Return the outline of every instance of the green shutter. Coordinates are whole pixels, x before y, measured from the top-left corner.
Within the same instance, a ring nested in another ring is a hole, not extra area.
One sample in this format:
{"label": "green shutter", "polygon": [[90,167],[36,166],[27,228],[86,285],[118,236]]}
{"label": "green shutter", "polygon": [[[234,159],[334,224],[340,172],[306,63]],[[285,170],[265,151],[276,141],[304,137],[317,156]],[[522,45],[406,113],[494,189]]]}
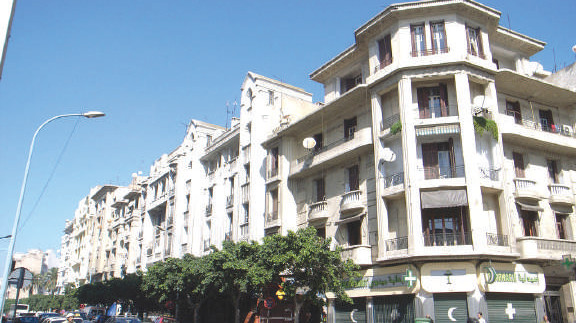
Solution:
{"label": "green shutter", "polygon": [[399,295],[380,297],[375,297],[373,303],[374,323],[414,323],[414,295],[410,294],[408,295]]}
{"label": "green shutter", "polygon": [[466,293],[439,293],[434,295],[434,323],[450,323],[459,322],[466,323],[468,319],[468,312],[467,297]]}
{"label": "green shutter", "polygon": [[[367,323],[366,314],[366,302],[365,298],[353,298],[354,303],[352,304],[337,301],[335,305],[335,322],[340,323],[356,323],[354,322],[362,323]],[[352,317],[354,320],[353,322]]]}
{"label": "green shutter", "polygon": [[[488,310],[487,320],[491,323],[498,323],[502,322],[509,323],[532,323],[537,321],[534,298],[531,294],[520,294],[490,293],[486,295]],[[512,319],[510,319],[510,314],[512,315]]]}

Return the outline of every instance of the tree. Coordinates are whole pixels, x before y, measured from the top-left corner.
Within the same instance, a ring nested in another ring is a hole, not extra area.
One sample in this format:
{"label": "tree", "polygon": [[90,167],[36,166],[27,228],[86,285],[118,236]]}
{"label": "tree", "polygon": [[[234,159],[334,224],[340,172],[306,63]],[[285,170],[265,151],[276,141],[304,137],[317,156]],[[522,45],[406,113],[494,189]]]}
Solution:
{"label": "tree", "polygon": [[43,288],[51,294],[49,295],[54,295],[54,294],[56,290],[58,274],[58,268],[56,267],[52,267],[54,268],[51,268],[45,273],[44,278],[44,284]]}
{"label": "tree", "polygon": [[211,286],[230,299],[234,309],[234,322],[240,323],[240,301],[243,296],[249,296],[261,291],[271,280],[273,276],[271,269],[263,266],[264,263],[258,258],[261,246],[256,242],[252,241],[251,243],[241,241],[237,243],[224,240],[222,250],[218,250],[213,247],[213,251],[205,257],[208,266],[211,270],[207,272],[204,280],[204,284]]}
{"label": "tree", "polygon": [[[330,249],[330,239],[321,239],[312,226],[295,232],[289,231],[286,236],[276,235],[264,237],[260,258],[266,268],[272,268],[275,276],[271,281],[281,284],[286,296],[294,299],[295,317],[296,323],[298,323],[300,310],[306,301],[313,302],[321,301],[318,295],[324,295],[328,292],[334,293],[339,299],[350,300],[345,292],[344,285],[345,280],[357,277],[359,267],[349,260],[345,262],[341,260],[341,249],[337,247],[334,251]],[[283,277],[289,277],[285,281],[281,283]]]}
{"label": "tree", "polygon": [[193,318],[194,322],[199,322],[199,310],[204,302],[213,292],[209,284],[205,283],[204,279],[209,271],[210,272],[208,263],[202,258],[198,258],[186,253],[182,260],[182,276],[183,274],[182,289],[178,291],[180,292],[179,299],[184,299],[187,305],[192,307],[193,313]]}

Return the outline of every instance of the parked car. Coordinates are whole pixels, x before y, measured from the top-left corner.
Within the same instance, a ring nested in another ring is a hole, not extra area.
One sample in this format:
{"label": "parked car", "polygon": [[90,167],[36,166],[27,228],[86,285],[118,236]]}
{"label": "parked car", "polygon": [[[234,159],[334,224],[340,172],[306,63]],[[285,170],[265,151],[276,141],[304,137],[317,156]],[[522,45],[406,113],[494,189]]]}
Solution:
{"label": "parked car", "polygon": [[39,319],[39,323],[44,323],[47,318],[54,317],[59,317],[60,315],[59,313],[51,312],[44,312],[46,313],[42,313],[38,314],[37,312],[37,315]]}
{"label": "parked car", "polygon": [[109,317],[105,322],[106,323],[142,323],[137,317],[131,316],[111,316],[113,317]]}
{"label": "parked car", "polygon": [[176,320],[174,318],[165,316],[160,316],[154,320],[154,323],[176,323]]}
{"label": "parked car", "polygon": [[39,318],[35,316],[21,316],[19,317],[18,317],[12,322],[17,323],[39,323]]}

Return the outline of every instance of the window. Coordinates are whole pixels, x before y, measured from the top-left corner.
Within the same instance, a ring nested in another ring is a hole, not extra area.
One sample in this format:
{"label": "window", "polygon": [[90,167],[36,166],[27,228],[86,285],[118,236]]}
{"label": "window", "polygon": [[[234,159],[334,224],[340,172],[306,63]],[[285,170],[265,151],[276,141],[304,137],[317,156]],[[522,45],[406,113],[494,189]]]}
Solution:
{"label": "window", "polygon": [[525,166],[523,158],[523,156],[521,153],[513,152],[513,157],[515,172],[516,177],[519,178],[524,178],[525,176]]}
{"label": "window", "polygon": [[559,183],[559,175],[558,164],[556,160],[547,160],[547,165],[549,177],[552,183],[556,184]]}
{"label": "window", "polygon": [[359,74],[354,74],[354,75],[342,78],[341,83],[341,94],[343,94],[347,92],[355,87],[359,84],[362,84],[362,76],[359,72]]}
{"label": "window", "polygon": [[245,172],[246,176],[245,180],[247,184],[250,180],[250,163],[248,163],[244,165]]}
{"label": "window", "polygon": [[467,233],[468,224],[467,217],[467,207],[451,207],[449,208],[435,208],[425,209],[422,211],[423,221],[423,226],[426,246],[462,245],[471,243],[469,235]]}
{"label": "window", "polygon": [[418,25],[411,25],[412,50],[412,56],[414,57],[421,56],[426,54],[426,44],[424,24],[420,24]]}
{"label": "window", "polygon": [[313,136],[313,140],[314,139],[316,143],[313,149],[314,149],[314,152],[318,152],[322,151],[324,146],[323,143],[323,135],[322,133],[318,133]]}
{"label": "window", "polygon": [[566,224],[568,218],[568,214],[556,213],[555,216],[556,220],[556,224],[557,238],[560,239],[568,239],[567,237]]}
{"label": "window", "polygon": [[383,39],[378,40],[379,57],[379,61],[380,65],[379,68],[382,68],[386,66],[391,64],[393,60],[392,59],[391,38],[391,34],[387,34]]}
{"label": "window", "polygon": [[418,88],[417,91],[419,114],[420,119],[434,118],[443,117],[447,117],[449,114],[447,92],[447,88],[446,84],[440,84],[439,86],[433,87],[426,87]]}
{"label": "window", "polygon": [[269,171],[268,175],[269,178],[274,177],[278,175],[278,165],[279,167],[278,160],[279,151],[278,147],[275,147],[269,150]]}
{"label": "window", "polygon": [[212,138],[213,139],[211,135],[207,135],[206,138],[206,146],[210,146],[212,142]]}
{"label": "window", "polygon": [[317,236],[318,236],[323,239],[327,238],[326,237],[326,228],[324,227],[318,227],[320,228],[316,228],[316,230]]}
{"label": "window", "polygon": [[516,124],[522,124],[522,118],[520,106],[519,102],[514,102],[506,101],[506,114],[509,116],[513,116]]}
{"label": "window", "polygon": [[245,203],[244,205],[243,203],[243,224],[249,223],[249,203]]}
{"label": "window", "polygon": [[358,165],[351,166],[353,167],[348,168],[348,177],[347,192],[350,192],[359,190],[359,169]]}
{"label": "window", "polygon": [[539,110],[540,123],[542,131],[553,132],[557,132],[557,130],[553,120],[552,111],[550,110]]}
{"label": "window", "polygon": [[278,219],[278,211],[279,205],[278,190],[276,189],[270,191],[270,195],[269,214],[269,220],[274,220]]}
{"label": "window", "polygon": [[353,118],[344,120],[344,138],[347,140],[353,139],[356,131],[357,123],[357,118],[355,117]]}
{"label": "window", "polygon": [[454,150],[453,139],[450,137],[448,142],[432,143],[428,143],[422,144],[422,152],[424,171],[425,179],[452,178],[462,175],[457,173]]}
{"label": "window", "polygon": [[316,195],[315,198],[315,202],[318,202],[325,201],[326,198],[325,193],[325,179],[323,178],[318,179],[314,180],[314,184],[316,189],[315,191]]}
{"label": "window", "polygon": [[483,48],[481,32],[480,28],[473,28],[469,26],[466,26],[466,32],[468,48],[468,53],[472,55],[477,56],[481,58],[485,58]]}
{"label": "window", "polygon": [[448,52],[447,42],[444,21],[440,22],[432,22],[430,23],[432,42],[432,54],[444,53]]}
{"label": "window", "polygon": [[348,234],[348,245],[351,246],[360,245],[361,243],[361,220],[350,222],[346,225],[346,229]]}
{"label": "window", "polygon": [[521,218],[523,227],[524,235],[525,236],[537,236],[537,232],[536,228],[537,226],[538,212],[534,211],[521,210]]}
{"label": "window", "polygon": [[270,90],[268,92],[268,105],[274,105],[274,91]]}

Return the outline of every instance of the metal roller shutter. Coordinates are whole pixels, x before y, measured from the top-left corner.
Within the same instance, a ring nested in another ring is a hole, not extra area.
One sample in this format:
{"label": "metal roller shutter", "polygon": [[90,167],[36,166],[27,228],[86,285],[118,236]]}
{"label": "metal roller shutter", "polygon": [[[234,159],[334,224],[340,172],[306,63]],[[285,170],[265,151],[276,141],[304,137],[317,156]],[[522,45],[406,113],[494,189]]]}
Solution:
{"label": "metal roller shutter", "polygon": [[366,314],[366,302],[365,298],[353,298],[354,304],[350,304],[343,302],[336,302],[335,307],[335,322],[340,323],[367,323]]}
{"label": "metal roller shutter", "polygon": [[374,316],[374,323],[414,323],[414,295],[410,294],[411,295],[400,295],[380,297],[375,297],[373,306]]}
{"label": "metal roller shutter", "polygon": [[488,310],[488,315],[487,320],[491,323],[512,323],[533,323],[537,321],[534,298],[531,294],[520,294],[490,293],[486,295]]}
{"label": "metal roller shutter", "polygon": [[434,294],[434,323],[447,323],[460,322],[465,323],[468,319],[468,312],[467,297],[466,293],[444,293],[440,294]]}

